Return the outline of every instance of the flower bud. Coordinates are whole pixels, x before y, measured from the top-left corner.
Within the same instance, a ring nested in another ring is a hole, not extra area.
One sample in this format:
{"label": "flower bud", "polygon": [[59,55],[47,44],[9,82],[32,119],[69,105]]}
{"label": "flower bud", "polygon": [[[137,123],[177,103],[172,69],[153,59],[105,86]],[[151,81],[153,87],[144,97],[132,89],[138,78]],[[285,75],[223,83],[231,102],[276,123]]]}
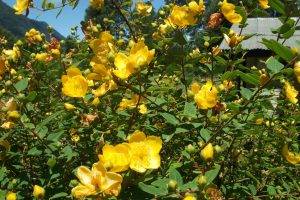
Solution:
{"label": "flower bud", "polygon": [[199,186],[202,186],[206,184],[207,183],[207,179],[206,176],[202,175],[198,177],[197,182]]}
{"label": "flower bud", "polygon": [[207,41],[205,41],[204,44],[205,47],[209,47],[210,43]]}
{"label": "flower bud", "polygon": [[178,184],[176,180],[171,179],[168,183],[168,188],[173,191],[176,190],[177,186],[177,184]]}
{"label": "flower bud", "polygon": [[72,104],[68,103],[64,103],[64,105],[65,109],[71,111],[76,109],[76,107]]}
{"label": "flower bud", "polygon": [[13,192],[8,192],[6,196],[6,200],[17,200],[17,194]]}
{"label": "flower bud", "polygon": [[223,152],[221,151],[223,150],[221,146],[217,145],[216,146],[215,144],[214,149],[217,153]]}
{"label": "flower bud", "polygon": [[34,185],[33,192],[33,196],[37,199],[43,199],[45,195],[45,189],[43,187],[36,185]]}
{"label": "flower bud", "polygon": [[8,115],[9,118],[17,119],[20,118],[20,115],[18,111],[8,111],[7,115]]}
{"label": "flower bud", "polygon": [[161,10],[160,9],[159,14],[160,16],[164,16],[165,15],[165,11]]}
{"label": "flower bud", "polygon": [[190,144],[186,147],[187,152],[191,154],[195,152],[195,150],[196,150],[194,145]]}
{"label": "flower bud", "polygon": [[213,159],[214,155],[214,149],[212,144],[210,143],[208,143],[201,151],[200,153],[202,158],[206,161],[211,161]]}
{"label": "flower bud", "polygon": [[56,164],[56,159],[52,158],[49,158],[47,162],[47,165],[51,168],[53,168]]}
{"label": "flower bud", "polygon": [[193,194],[187,193],[186,192],[184,199],[182,200],[197,200],[197,199]]}
{"label": "flower bud", "polygon": [[5,82],[5,86],[9,86],[12,85],[12,81],[9,80]]}
{"label": "flower bud", "polygon": [[17,73],[15,69],[11,69],[10,72],[11,75],[16,75]]}

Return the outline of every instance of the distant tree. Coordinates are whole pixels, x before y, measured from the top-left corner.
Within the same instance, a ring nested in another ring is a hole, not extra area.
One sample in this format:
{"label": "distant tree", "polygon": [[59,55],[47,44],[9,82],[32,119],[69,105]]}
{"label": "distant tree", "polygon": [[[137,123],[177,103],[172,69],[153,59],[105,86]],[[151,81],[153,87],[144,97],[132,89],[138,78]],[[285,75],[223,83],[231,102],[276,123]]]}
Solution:
{"label": "distant tree", "polygon": [[6,47],[12,47],[16,40],[16,38],[8,31],[1,27],[0,28],[0,38],[5,37],[5,38],[7,41]]}
{"label": "distant tree", "polygon": [[95,24],[100,24],[102,28],[102,30],[111,30],[109,31],[116,33],[118,36],[118,31],[115,30],[117,30],[125,32],[123,33],[128,33],[128,26],[125,25],[123,17],[120,13],[116,7],[116,6],[123,10],[122,11],[122,12],[124,16],[128,19],[129,23],[132,21],[128,11],[132,8],[131,7],[132,1],[130,0],[120,1],[122,0],[107,0],[104,4],[104,6],[100,9],[99,10],[92,7],[88,7],[85,12],[85,18],[83,22],[81,23],[83,27],[87,26],[90,21]]}

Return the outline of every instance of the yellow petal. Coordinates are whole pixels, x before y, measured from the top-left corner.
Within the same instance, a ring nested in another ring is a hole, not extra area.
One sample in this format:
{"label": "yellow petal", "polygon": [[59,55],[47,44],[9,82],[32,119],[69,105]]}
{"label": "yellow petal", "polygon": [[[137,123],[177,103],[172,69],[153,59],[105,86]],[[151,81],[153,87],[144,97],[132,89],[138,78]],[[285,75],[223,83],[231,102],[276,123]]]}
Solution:
{"label": "yellow petal", "polygon": [[71,77],[78,75],[81,75],[81,72],[79,68],[73,66],[67,69],[67,75]]}
{"label": "yellow petal", "polygon": [[289,151],[288,146],[289,145],[285,144],[282,150],[282,154],[289,163],[296,165],[296,164],[300,164],[300,154],[292,153],[294,152]]}
{"label": "yellow petal", "polygon": [[84,198],[88,196],[94,195],[98,194],[97,193],[94,186],[90,185],[85,185],[79,184],[79,185],[73,188],[71,192],[72,196],[79,199],[80,198]]}
{"label": "yellow petal", "polygon": [[75,97],[83,97],[86,95],[88,88],[88,83],[86,79],[82,76],[81,75],[77,75],[72,77],[67,77],[63,76],[62,79],[63,86],[62,91],[66,96]]}
{"label": "yellow petal", "polygon": [[116,173],[112,172],[107,172],[106,175],[105,181],[103,183],[100,188],[101,191],[108,195],[118,196],[119,193],[121,189],[121,184],[123,179],[122,176]]}
{"label": "yellow petal", "polygon": [[129,150],[129,146],[125,144],[119,144],[115,146],[109,145],[105,145],[102,150],[102,152],[103,154],[99,156],[99,159],[108,170],[112,172],[121,172],[126,170],[129,168],[130,158]]}
{"label": "yellow petal", "polygon": [[128,141],[129,143],[136,142],[144,141],[146,138],[145,132],[144,134],[142,131],[137,130],[132,134],[130,135]]}
{"label": "yellow petal", "polygon": [[213,159],[214,153],[214,149],[212,144],[210,143],[209,143],[201,150],[201,154],[202,158],[206,161],[209,161]]}
{"label": "yellow petal", "polygon": [[92,171],[86,167],[85,166],[81,166],[77,168],[76,175],[81,183],[85,185],[91,185],[92,183],[92,177],[93,179]]}

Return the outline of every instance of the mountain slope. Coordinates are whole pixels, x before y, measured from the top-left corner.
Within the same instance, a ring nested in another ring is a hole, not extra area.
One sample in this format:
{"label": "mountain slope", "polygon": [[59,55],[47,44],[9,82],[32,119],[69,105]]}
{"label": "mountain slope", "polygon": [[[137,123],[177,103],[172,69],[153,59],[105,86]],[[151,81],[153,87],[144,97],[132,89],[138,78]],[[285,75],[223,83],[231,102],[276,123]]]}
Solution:
{"label": "mountain slope", "polygon": [[[45,22],[30,19],[25,16],[21,15],[15,15],[13,9],[2,1],[3,0],[0,0],[0,28],[1,28],[9,32],[15,37],[17,38],[24,37],[25,32],[32,28],[34,28],[45,34],[48,39],[49,39],[49,34],[47,34],[47,30],[48,24]],[[63,36],[58,32],[54,30],[53,35],[58,39],[64,39],[64,36]]]}

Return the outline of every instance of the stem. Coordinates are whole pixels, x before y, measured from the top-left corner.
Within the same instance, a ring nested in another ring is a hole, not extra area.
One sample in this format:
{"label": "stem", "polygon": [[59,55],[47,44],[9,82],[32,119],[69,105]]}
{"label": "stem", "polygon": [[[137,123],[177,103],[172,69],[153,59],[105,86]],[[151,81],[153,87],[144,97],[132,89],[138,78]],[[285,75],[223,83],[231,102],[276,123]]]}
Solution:
{"label": "stem", "polygon": [[115,0],[113,0],[111,1],[114,6],[125,22],[129,29],[129,31],[133,38],[136,43],[138,41],[132,28],[128,20],[124,14],[123,13],[120,7]]}

